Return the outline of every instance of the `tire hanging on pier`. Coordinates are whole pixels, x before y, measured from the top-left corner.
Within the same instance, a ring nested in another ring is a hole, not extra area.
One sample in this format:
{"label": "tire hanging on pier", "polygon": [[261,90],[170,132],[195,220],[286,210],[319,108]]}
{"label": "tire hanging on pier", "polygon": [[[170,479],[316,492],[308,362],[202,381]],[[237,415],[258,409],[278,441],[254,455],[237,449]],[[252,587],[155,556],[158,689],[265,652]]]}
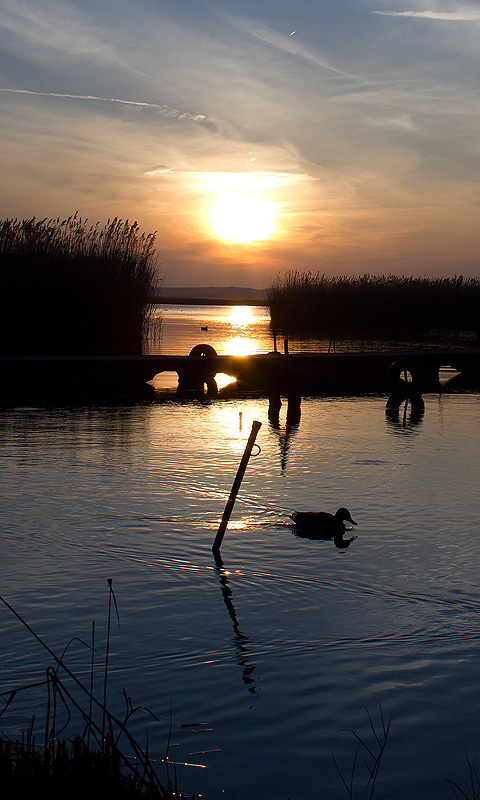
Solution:
{"label": "tire hanging on pier", "polygon": [[189,356],[202,356],[206,357],[209,356],[213,357],[217,356],[217,352],[211,345],[205,344],[198,344],[191,349]]}
{"label": "tire hanging on pier", "polygon": [[392,411],[397,410],[403,402],[410,402],[413,413],[424,412],[424,401],[422,395],[422,379],[419,363],[412,359],[404,358],[396,361],[391,364],[388,370],[387,377],[390,394],[385,408]]}
{"label": "tire hanging on pier", "polygon": [[[188,366],[185,370],[179,377],[179,382],[177,392],[178,396],[187,396],[194,394],[200,399],[204,397],[216,397],[218,394],[218,387],[215,379],[216,371],[206,365],[195,365],[194,369]],[[192,348],[189,354],[190,357],[217,357],[216,351],[211,345],[205,344],[198,344]]]}

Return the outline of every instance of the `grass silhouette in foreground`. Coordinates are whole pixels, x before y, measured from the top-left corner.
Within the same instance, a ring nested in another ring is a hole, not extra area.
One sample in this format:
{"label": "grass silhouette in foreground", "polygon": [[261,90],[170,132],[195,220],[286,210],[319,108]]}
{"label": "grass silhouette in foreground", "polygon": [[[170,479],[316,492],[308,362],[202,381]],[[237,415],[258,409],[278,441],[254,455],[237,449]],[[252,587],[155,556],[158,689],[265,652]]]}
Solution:
{"label": "grass silhouette in foreground", "polygon": [[293,334],[332,338],[339,337],[393,339],[401,337],[423,337],[443,331],[466,331],[477,332],[480,328],[480,279],[459,277],[431,279],[389,275],[373,276],[367,274],[360,277],[330,277],[323,274],[292,270],[273,283],[267,291],[272,327],[277,331]]}
{"label": "grass silhouette in foreground", "polygon": [[65,220],[7,219],[0,221],[0,355],[92,355],[139,354],[149,323],[152,299],[158,293],[154,233],[141,234],[137,224],[115,218],[102,226],[99,222],[93,225],[75,215]]}
{"label": "grass silhouette in foreground", "polygon": [[[148,748],[143,749],[129,729],[130,721],[137,711],[147,712],[153,719],[159,719],[152,711],[143,707],[136,709],[124,689],[125,713],[121,719],[107,708],[110,632],[113,607],[119,621],[117,604],[112,580],[108,579],[109,593],[106,650],[103,666],[103,696],[101,701],[94,694],[95,656],[97,649],[93,623],[91,645],[74,638],[91,651],[90,682],[81,681],[66,663],[67,646],[59,657],[11,605],[0,595],[0,600],[52,657],[54,665],[48,667],[44,681],[1,692],[0,696],[5,702],[0,717],[6,712],[19,692],[43,685],[47,687],[47,704],[44,722],[44,733],[39,744],[34,735],[35,716],[20,740],[15,741],[3,734],[0,738],[0,784],[2,800],[26,800],[46,796],[51,800],[86,800],[160,800],[194,800],[195,795],[187,795],[179,789],[174,761],[169,758],[172,721],[165,753],[158,762],[151,757]],[[355,738],[357,745],[348,773],[342,770],[333,754],[333,760],[349,800],[361,797],[374,799],[381,764],[390,734],[391,716],[387,720],[379,701],[379,722],[375,723],[367,707],[368,726],[366,735],[361,736],[353,729],[347,729]],[[464,791],[454,780],[446,779],[457,798],[464,800],[480,800],[480,779],[475,764],[467,758],[471,781]],[[67,739],[60,736],[80,724],[84,732]],[[161,781],[157,772],[159,763],[166,766],[166,782]],[[364,771],[358,774],[363,763]]]}
{"label": "grass silhouette in foreground", "polygon": [[[112,602],[118,612],[112,581],[108,578],[109,596],[106,651],[103,680],[103,700],[98,700],[94,693],[95,655],[96,651],[95,624],[92,625],[92,645],[76,640],[91,650],[90,680],[88,685],[69,668],[65,659],[69,644],[59,657],[52,650],[13,607],[0,595],[0,600],[52,657],[54,665],[47,668],[45,681],[2,692],[0,698],[6,699],[0,717],[5,713],[19,692],[43,685],[47,687],[47,700],[42,740],[39,745],[34,736],[35,716],[26,734],[22,734],[21,740],[14,741],[4,735],[0,739],[0,783],[2,800],[25,800],[45,796],[53,800],[62,800],[67,797],[74,800],[142,800],[186,800],[187,796],[177,788],[176,776],[171,780],[169,770],[176,767],[169,759],[168,750],[161,760],[167,767],[167,782],[162,782],[158,776],[156,763],[130,732],[128,723],[137,711],[147,712],[153,719],[159,719],[147,708],[135,708],[124,690],[125,712],[122,719],[115,715],[107,708],[108,669]],[[62,738],[73,725],[83,727],[83,733],[68,739]]]}

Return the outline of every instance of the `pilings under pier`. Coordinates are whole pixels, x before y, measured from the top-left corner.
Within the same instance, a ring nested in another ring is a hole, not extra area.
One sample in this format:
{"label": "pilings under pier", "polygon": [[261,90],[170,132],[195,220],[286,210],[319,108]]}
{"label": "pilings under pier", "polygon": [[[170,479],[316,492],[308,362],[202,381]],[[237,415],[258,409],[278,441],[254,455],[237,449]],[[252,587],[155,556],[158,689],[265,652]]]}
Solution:
{"label": "pilings under pier", "polygon": [[355,395],[369,393],[389,393],[395,402],[403,393],[411,400],[425,392],[436,392],[442,388],[440,381],[440,368],[449,366],[473,383],[480,385],[480,351],[413,351],[301,353],[292,355],[286,347],[283,355],[277,352],[247,356],[234,356],[195,352],[195,347],[191,354],[176,365],[172,359],[169,369],[177,371],[179,376],[179,392],[198,390],[208,396],[216,396],[215,376],[219,373],[225,373],[236,379],[236,383],[225,391],[230,393],[257,391],[267,394],[275,402],[275,396],[316,395]]}
{"label": "pilings under pier", "polygon": [[449,366],[460,374],[457,379],[471,387],[480,387],[480,350],[454,350],[321,353],[274,353],[245,356],[219,355],[207,345],[199,345],[187,356],[155,355],[147,356],[0,356],[0,397],[13,393],[27,396],[33,392],[54,392],[84,393],[89,390],[114,394],[137,390],[162,372],[176,372],[179,378],[178,391],[180,395],[217,396],[215,375],[225,373],[236,379],[235,388],[228,392],[261,392],[268,396],[353,395],[368,393],[388,393],[395,398],[395,391],[434,392],[440,390],[439,373],[441,367]]}

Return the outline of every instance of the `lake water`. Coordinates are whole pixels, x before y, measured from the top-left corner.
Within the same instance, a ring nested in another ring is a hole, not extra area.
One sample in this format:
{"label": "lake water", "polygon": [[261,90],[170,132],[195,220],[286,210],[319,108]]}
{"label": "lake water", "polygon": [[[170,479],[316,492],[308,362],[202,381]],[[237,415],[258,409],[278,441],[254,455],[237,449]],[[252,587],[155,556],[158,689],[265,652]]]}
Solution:
{"label": "lake water", "polygon": [[[419,420],[386,418],[384,397],[304,398],[299,425],[287,431],[283,406],[279,426],[269,424],[267,401],[261,398],[181,403],[171,399],[164,385],[156,402],[118,406],[6,408],[0,411],[1,594],[58,654],[70,643],[65,662],[87,682],[91,655],[86,646],[95,619],[99,668],[104,654],[109,578],[113,579],[120,620],[112,625],[108,703],[121,716],[124,688],[136,706],[149,707],[159,719],[138,711],[130,723],[134,734],[159,759],[169,750],[182,790],[210,800],[339,800],[347,795],[332,756],[348,781],[356,748],[355,731],[372,749],[375,745],[366,710],[379,731],[382,713],[392,722],[374,796],[388,800],[452,798],[451,779],[468,791],[470,760],[480,753],[478,667],[480,657],[479,532],[480,395],[476,394],[425,395],[425,415]],[[41,681],[52,659],[5,606],[0,606],[0,692]],[[173,307],[166,315],[161,347],[186,352],[203,340],[221,351],[229,343],[214,331],[219,319],[230,337],[229,308],[195,307],[195,312]],[[358,524],[357,537],[347,549],[294,535],[288,514],[297,509],[334,511],[345,504]],[[223,566],[213,560],[211,546],[254,419],[263,423],[257,438],[261,451],[250,460],[222,547]],[[1,731],[16,737],[35,714],[42,720],[46,691],[39,687],[19,692],[1,719]],[[263,309],[252,309],[253,317],[235,335],[248,341],[250,324],[255,348],[272,349]],[[366,773],[359,753],[354,797],[365,797]],[[100,670],[96,692],[103,694]]]}

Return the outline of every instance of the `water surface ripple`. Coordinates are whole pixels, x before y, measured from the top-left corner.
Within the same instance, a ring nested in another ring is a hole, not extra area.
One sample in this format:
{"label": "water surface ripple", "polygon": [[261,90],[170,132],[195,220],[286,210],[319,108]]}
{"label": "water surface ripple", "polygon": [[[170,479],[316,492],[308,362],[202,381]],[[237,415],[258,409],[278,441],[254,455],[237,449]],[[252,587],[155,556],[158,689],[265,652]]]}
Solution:
{"label": "water surface ripple", "polygon": [[[446,777],[468,786],[466,752],[471,759],[480,751],[477,667],[480,654],[479,529],[480,398],[467,395],[426,396],[426,412],[419,424],[393,423],[385,418],[385,397],[304,399],[300,425],[290,433],[287,457],[283,416],[280,431],[269,424],[266,400],[250,399],[223,401],[209,405],[164,403],[129,407],[5,409],[0,413],[2,541],[1,593],[58,653],[74,636],[88,642],[93,619],[98,629],[100,661],[104,646],[108,577],[113,579],[121,622],[112,629],[110,704],[121,707],[123,687],[135,701],[156,711],[158,722],[141,715],[131,723],[140,740],[149,726],[149,751],[164,754],[172,715],[172,751],[177,766],[181,788],[204,798],[328,800],[345,796],[331,753],[348,775],[357,744],[351,730],[371,741],[367,707],[378,724],[380,706],[393,723],[376,791],[378,798],[437,800],[452,797]],[[43,677],[50,658],[2,606],[0,675],[2,691]],[[345,504],[359,523],[356,540],[346,549],[336,548],[333,542],[295,537],[288,514],[295,509],[333,511]],[[262,452],[250,461],[222,548],[223,565],[214,564],[211,546],[252,422],[263,422],[258,439]],[[35,712],[41,717],[45,697],[35,690],[19,694],[2,718],[2,730],[16,736]],[[77,640],[68,647],[67,662],[87,678],[89,653]]]}

